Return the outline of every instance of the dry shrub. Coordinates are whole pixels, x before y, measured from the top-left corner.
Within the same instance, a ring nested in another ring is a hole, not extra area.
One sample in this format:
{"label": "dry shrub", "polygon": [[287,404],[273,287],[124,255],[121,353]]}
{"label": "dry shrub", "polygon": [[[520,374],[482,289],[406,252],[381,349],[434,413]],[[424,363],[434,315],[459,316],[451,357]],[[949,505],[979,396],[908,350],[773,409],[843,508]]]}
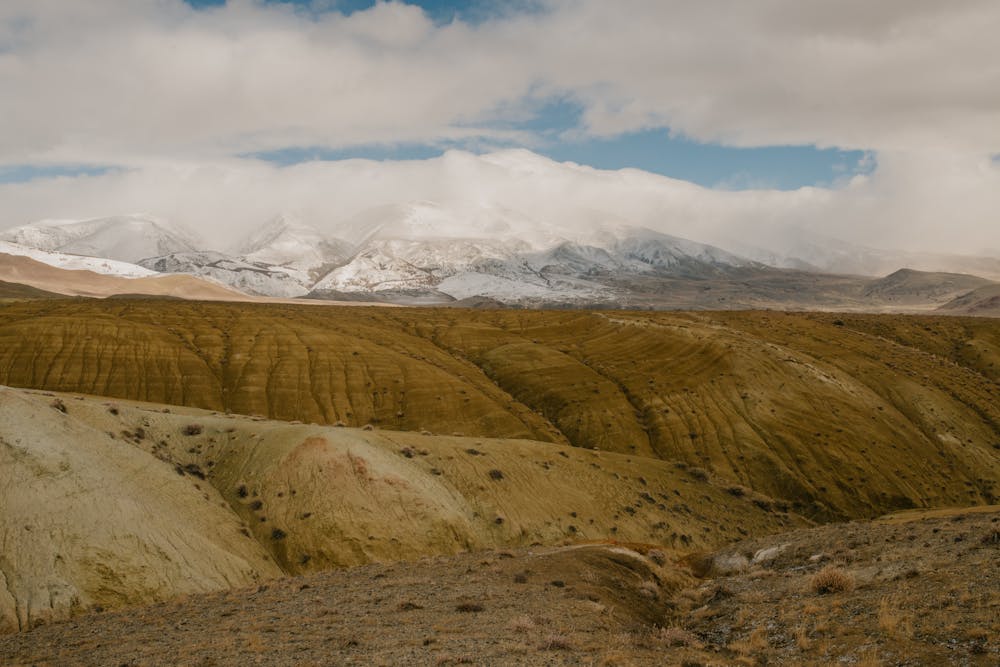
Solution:
{"label": "dry shrub", "polygon": [[848,572],[838,567],[832,566],[826,566],[812,577],[810,581],[810,587],[813,592],[820,595],[853,591],[855,584],[854,577]]}
{"label": "dry shrub", "polygon": [[467,613],[475,613],[480,612],[484,610],[484,608],[481,604],[469,602],[461,603],[456,606],[456,611]]}
{"label": "dry shrub", "polygon": [[857,667],[882,667],[883,663],[879,658],[876,649],[871,649],[858,656]]}
{"label": "dry shrub", "polygon": [[661,550],[657,549],[652,549],[647,553],[647,557],[656,564],[662,566],[667,562],[667,557],[666,553]]}
{"label": "dry shrub", "polygon": [[698,467],[689,467],[687,470],[689,476],[698,481],[707,482],[710,477],[710,473],[706,470],[702,468]]}
{"label": "dry shrub", "polygon": [[767,631],[765,627],[758,627],[750,633],[746,639],[733,642],[728,647],[742,655],[748,655],[768,649],[769,645],[767,635]]}
{"label": "dry shrub", "polygon": [[649,599],[654,600],[658,599],[660,591],[659,592],[659,587],[655,582],[649,581],[642,581],[638,588],[640,595]]}
{"label": "dry shrub", "polygon": [[540,650],[571,650],[573,647],[571,641],[566,636],[557,634],[551,634],[546,636],[540,646]]}
{"label": "dry shrub", "polygon": [[800,651],[806,651],[810,649],[812,644],[808,636],[806,629],[802,627],[795,628],[794,634],[796,645]]}
{"label": "dry shrub", "polygon": [[203,431],[203,427],[199,424],[189,424],[182,428],[182,434],[186,436],[195,436],[201,434]]}
{"label": "dry shrub", "polygon": [[669,647],[690,647],[698,649],[703,646],[696,636],[690,632],[682,628],[676,627],[661,628],[658,634],[657,639],[663,644]]}
{"label": "dry shrub", "polygon": [[536,625],[534,621],[530,616],[522,615],[512,619],[508,625],[509,629],[517,633],[527,633],[534,629]]}

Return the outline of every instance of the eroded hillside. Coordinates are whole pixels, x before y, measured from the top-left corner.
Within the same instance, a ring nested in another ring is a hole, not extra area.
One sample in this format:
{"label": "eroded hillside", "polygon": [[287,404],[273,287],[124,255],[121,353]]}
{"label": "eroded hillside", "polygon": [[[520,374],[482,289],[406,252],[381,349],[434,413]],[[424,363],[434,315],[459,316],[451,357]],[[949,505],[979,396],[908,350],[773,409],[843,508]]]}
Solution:
{"label": "eroded hillside", "polygon": [[666,462],[522,440],[496,440],[291,424],[182,408],[0,387],[0,633],[26,628],[96,607],[108,608],[167,600],[183,594],[240,587],[284,574],[300,574],[355,565],[509,546],[609,540],[658,544],[668,551],[711,548],[750,534],[765,534],[804,523],[759,495],[734,496],[700,471]]}
{"label": "eroded hillside", "polygon": [[130,301],[13,304],[0,309],[0,382],[16,386],[83,392],[324,424],[375,425],[387,430],[530,439],[682,462],[707,469],[719,479],[789,501],[794,510],[819,519],[872,516],[900,508],[991,503],[997,499],[1000,471],[1000,407],[995,362],[1000,326],[992,320],[891,316],[838,316],[771,313],[626,313],[319,308],[301,306]]}

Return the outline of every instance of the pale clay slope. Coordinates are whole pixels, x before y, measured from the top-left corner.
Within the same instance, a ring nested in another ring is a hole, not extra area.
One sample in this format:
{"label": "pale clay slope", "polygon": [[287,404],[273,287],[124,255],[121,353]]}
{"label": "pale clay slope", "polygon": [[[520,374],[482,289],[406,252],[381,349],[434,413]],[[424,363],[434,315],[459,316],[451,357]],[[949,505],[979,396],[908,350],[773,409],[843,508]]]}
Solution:
{"label": "pale clay slope", "polygon": [[[0,564],[0,631],[15,631],[95,605],[110,607],[168,599],[187,592],[238,587],[277,575],[497,547],[607,539],[660,544],[680,550],[715,547],[739,537],[741,529],[766,534],[803,524],[797,517],[765,511],[665,462],[528,441],[432,436],[275,422],[151,404],[2,388],[0,397],[0,522],[4,543]],[[182,430],[195,422],[203,431],[188,437]]]}
{"label": "pale clay slope", "polygon": [[102,298],[119,294],[143,294],[153,296],[167,296],[189,299],[240,301],[252,299],[248,296],[214,283],[196,277],[179,274],[162,275],[156,274],[147,277],[131,278],[103,274],[88,270],[71,270],[58,268],[24,256],[7,255],[0,253],[0,280],[19,283],[64,295]]}
{"label": "pale clay slope", "polygon": [[11,632],[94,605],[109,606],[158,601],[181,594],[240,586],[281,573],[259,544],[241,534],[239,521],[208,484],[199,489],[161,462],[125,442],[50,406],[52,398],[1,388],[0,393],[0,528],[4,540],[0,560],[0,632]]}

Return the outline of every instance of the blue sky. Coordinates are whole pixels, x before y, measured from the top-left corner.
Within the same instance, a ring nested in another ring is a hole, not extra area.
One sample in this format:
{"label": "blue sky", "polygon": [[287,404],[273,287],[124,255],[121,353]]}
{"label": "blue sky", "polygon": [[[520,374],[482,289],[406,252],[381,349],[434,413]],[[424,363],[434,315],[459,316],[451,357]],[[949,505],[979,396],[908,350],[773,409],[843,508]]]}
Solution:
{"label": "blue sky", "polygon": [[[637,168],[711,187],[734,189],[760,188],[790,190],[805,186],[827,186],[853,174],[866,172],[872,167],[864,151],[843,151],[835,149],[819,149],[809,145],[738,148],[702,143],[675,136],[667,128],[634,132],[611,138],[572,138],[580,120],[580,108],[571,102],[556,101],[541,107],[533,118],[525,122],[504,125],[505,129],[526,130],[537,136],[540,143],[526,147],[559,161],[571,161],[603,169]],[[333,150],[316,147],[293,147],[254,155],[283,166],[311,160],[332,160],[354,158],[385,160],[431,158],[450,148],[477,148],[460,144],[449,145],[408,144],[404,145],[372,145]],[[531,9],[531,0],[514,3],[485,0],[410,0],[409,4],[418,5],[437,22],[446,23],[456,19],[475,23],[496,14],[498,8]],[[370,8],[375,0],[335,0],[319,3],[308,0],[271,0],[275,3],[295,4],[311,10],[317,7],[348,14]],[[187,0],[193,7],[206,8],[222,5],[225,0]]]}
{"label": "blue sky", "polygon": [[[536,4],[536,0],[405,0],[406,4],[418,5],[437,22],[446,23],[456,18],[475,23],[505,11],[514,9],[523,10]],[[373,0],[264,0],[269,4],[285,4],[296,5],[310,10],[317,7],[346,14],[367,9],[377,3]],[[225,4],[225,0],[184,0],[189,4],[197,8],[208,8]]]}

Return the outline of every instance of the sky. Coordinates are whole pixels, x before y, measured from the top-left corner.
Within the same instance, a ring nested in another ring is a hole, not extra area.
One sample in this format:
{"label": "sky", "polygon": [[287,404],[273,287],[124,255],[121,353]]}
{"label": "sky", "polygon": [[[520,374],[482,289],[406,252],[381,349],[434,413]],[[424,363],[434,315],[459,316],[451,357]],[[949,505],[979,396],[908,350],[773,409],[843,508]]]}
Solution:
{"label": "sky", "polygon": [[44,218],[85,218],[141,211],[167,218],[219,240],[244,235],[276,215],[292,212],[321,227],[374,206],[411,199],[453,200],[522,210],[531,216],[567,220],[622,219],[701,241],[745,243],[802,233],[822,235],[879,247],[983,254],[1000,247],[1000,61],[994,47],[1000,4],[987,0],[942,3],[935,0],[755,0],[556,0],[377,2],[369,0],[87,0],[4,0],[0,13],[0,230]]}

